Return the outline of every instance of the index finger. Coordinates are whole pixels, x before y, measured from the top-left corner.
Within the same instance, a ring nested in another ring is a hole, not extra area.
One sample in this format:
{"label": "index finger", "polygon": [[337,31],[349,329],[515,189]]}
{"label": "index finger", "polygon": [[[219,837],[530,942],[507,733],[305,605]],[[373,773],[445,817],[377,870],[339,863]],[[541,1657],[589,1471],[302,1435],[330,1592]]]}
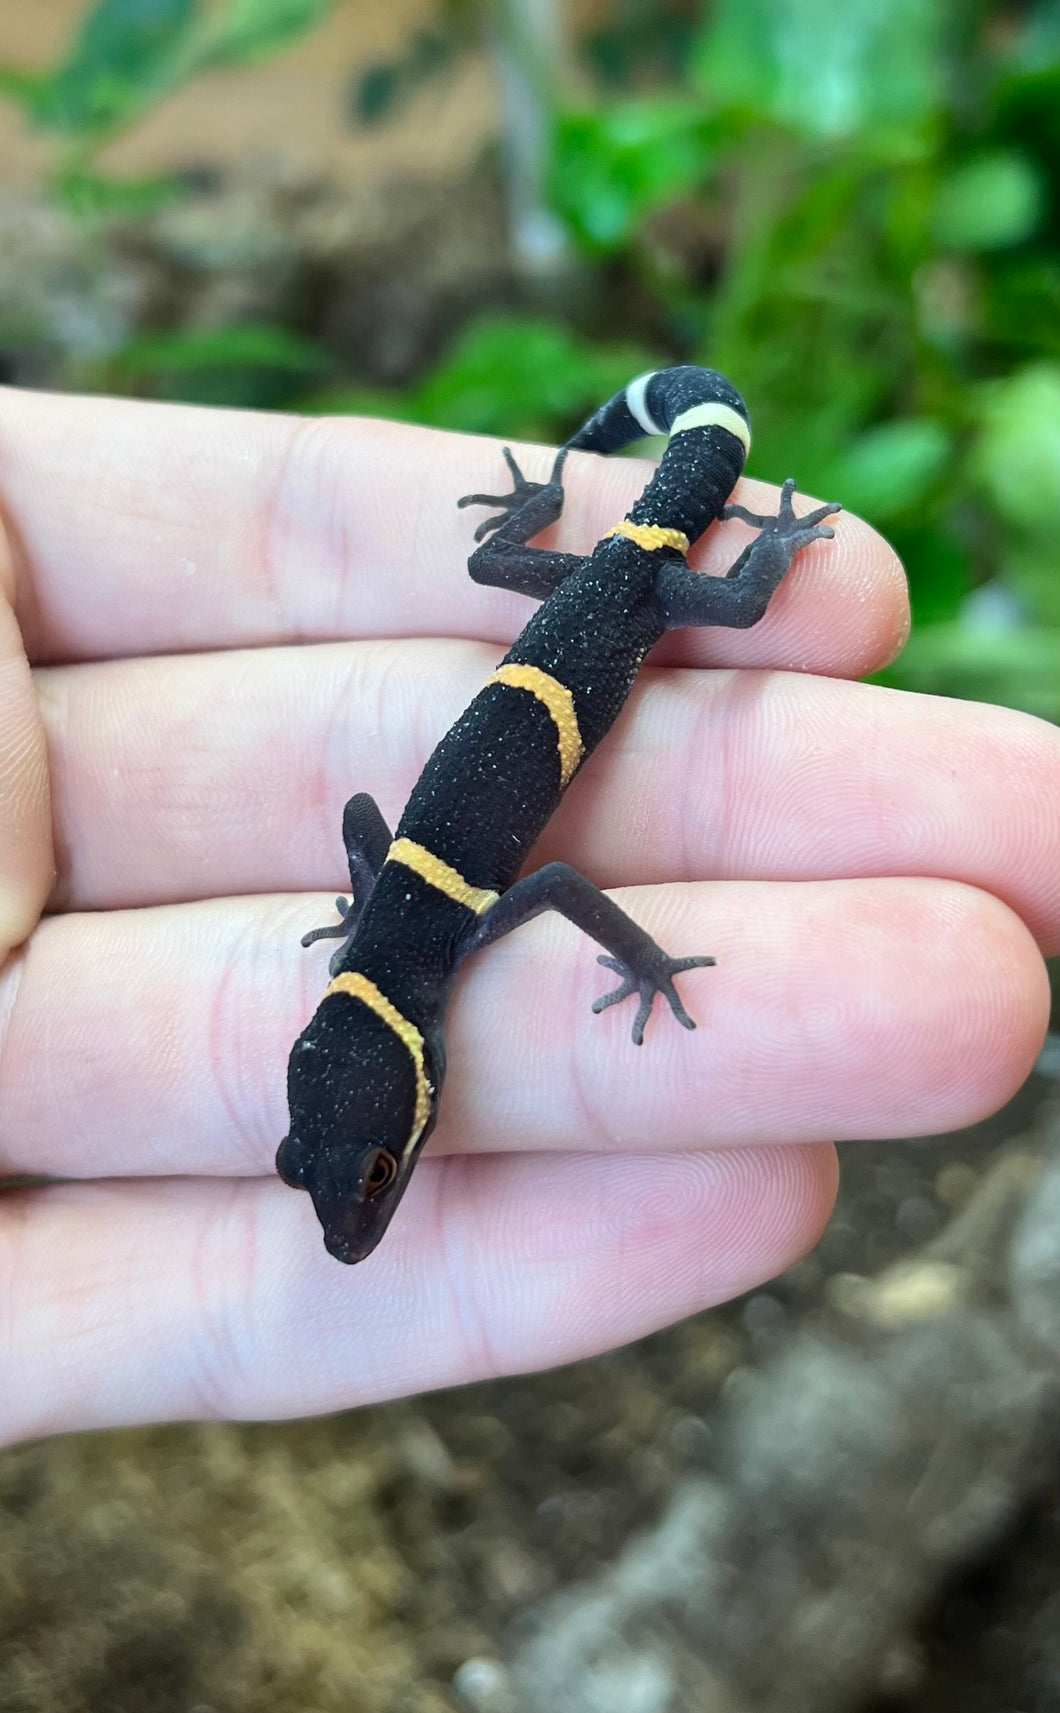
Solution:
{"label": "index finger", "polygon": [[[532,604],[522,597],[472,584],[464,569],[473,544],[473,522],[455,506],[461,494],[495,485],[504,467],[495,441],[367,419],[297,418],[146,403],[0,391],[0,497],[19,562],[19,614],[31,659],[39,662],[381,635],[459,635],[506,643],[524,626]],[[867,526],[844,514],[836,520],[836,539],[805,549],[765,620],[751,632],[682,633],[672,656],[715,663],[784,666],[838,676],[858,676],[891,658],[906,634],[905,582],[893,552]],[[566,550],[586,551],[624,514],[651,474],[645,463],[574,454],[567,465],[567,508],[554,536]],[[742,524],[727,524],[711,532],[691,561],[697,568],[720,572],[736,557],[748,536]],[[746,481],[736,491],[752,510],[775,510],[775,491]],[[519,454],[530,478],[547,475],[552,453],[533,448]]]}

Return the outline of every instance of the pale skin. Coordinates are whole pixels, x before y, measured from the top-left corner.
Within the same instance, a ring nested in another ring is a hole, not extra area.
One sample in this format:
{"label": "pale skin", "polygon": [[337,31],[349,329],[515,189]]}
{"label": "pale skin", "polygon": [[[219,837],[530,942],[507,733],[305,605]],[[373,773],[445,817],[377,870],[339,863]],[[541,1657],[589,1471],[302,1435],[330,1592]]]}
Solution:
{"label": "pale skin", "polygon": [[[642,1050],[631,1046],[625,1008],[591,1015],[602,977],[591,945],[559,918],[544,917],[469,963],[450,1009],[448,1077],[440,1127],[382,1246],[355,1269],[325,1255],[310,1203],[273,1176],[288,1049],[325,987],[328,947],[299,948],[345,883],[339,824],[347,795],[369,790],[393,825],[426,753],[488,675],[532,603],[469,581],[472,522],[454,501],[504,477],[496,443],[374,423],[314,421],[0,393],[0,504],[7,531],[0,661],[0,1172],[67,1179],[0,1196],[0,1441],[150,1419],[297,1415],[574,1359],[630,1339],[766,1281],[811,1248],[831,1210],[837,1175],[831,1139],[922,1134],[970,1123],[1002,1104],[1030,1070],[1047,1026],[1045,955],[1060,948],[1060,733],[1009,711],[889,692],[853,682],[894,655],[908,626],[904,577],[888,545],[852,516],[800,556],[763,622],[750,632],[676,633],[644,672],[624,716],[574,786],[536,859],[565,858],[605,887],[667,947],[719,960],[679,978],[694,1035],[657,1005]],[[558,547],[583,551],[621,516],[647,478],[644,465],[572,455]],[[692,564],[721,572],[751,536],[733,521],[698,546]],[[776,511],[777,489],[745,480],[734,497],[753,513]],[[549,451],[517,452],[531,479],[548,475]]]}

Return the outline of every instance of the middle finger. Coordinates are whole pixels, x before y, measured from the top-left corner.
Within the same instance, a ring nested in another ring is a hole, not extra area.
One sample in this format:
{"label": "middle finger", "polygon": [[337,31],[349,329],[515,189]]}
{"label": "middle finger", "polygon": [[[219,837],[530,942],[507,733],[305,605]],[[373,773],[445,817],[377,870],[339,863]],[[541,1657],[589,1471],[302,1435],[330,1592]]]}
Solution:
{"label": "middle finger", "polygon": [[[1052,726],[1006,709],[935,699],[801,674],[668,669],[645,672],[617,726],[588,764],[540,845],[539,861],[561,854],[603,885],[717,878],[821,880],[846,876],[936,875],[983,887],[1010,902],[1048,951],[1060,944],[1060,735]],[[372,792],[393,826],[430,751],[489,675],[498,650],[481,642],[409,641],[339,644],[57,668],[37,673],[52,762],[56,840],[61,869],[56,901],[74,909],[105,909],[251,892],[347,886],[340,833],[343,803],[355,790]]]}
{"label": "middle finger", "polygon": [[[612,983],[593,962],[596,948],[555,917],[540,919],[471,962],[452,1007],[449,1031],[450,1073],[434,1152],[493,1152],[499,1149],[651,1151],[920,1133],[956,1127],[993,1111],[1020,1085],[1042,1044],[1050,1000],[1044,966],[1020,919],[986,892],[939,881],[895,880],[773,884],[737,882],[636,890],[623,899],[634,918],[675,954],[715,953],[719,966],[679,977],[683,996],[699,1028],[680,1030],[660,998],[642,1051],[631,1046],[628,1005],[593,1017],[589,1002]],[[51,919],[41,925],[0,983],[0,1173],[249,1175],[268,1172],[285,1124],[284,1074],[289,1047],[326,985],[326,953],[300,950],[297,936],[323,918],[326,898],[240,900]]]}

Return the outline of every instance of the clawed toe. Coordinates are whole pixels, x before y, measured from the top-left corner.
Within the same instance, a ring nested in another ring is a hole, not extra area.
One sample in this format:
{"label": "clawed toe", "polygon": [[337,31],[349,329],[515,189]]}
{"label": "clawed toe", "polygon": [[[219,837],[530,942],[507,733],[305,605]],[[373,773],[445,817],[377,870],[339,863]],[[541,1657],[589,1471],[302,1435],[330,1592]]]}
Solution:
{"label": "clawed toe", "polygon": [[[843,509],[841,503],[830,503],[821,506],[798,520],[801,528],[809,528],[821,524],[825,518],[840,513]],[[829,530],[829,536],[834,535],[834,531]]]}
{"label": "clawed toe", "polygon": [[[487,538],[489,534],[498,529],[507,521],[507,512],[488,518],[478,525],[474,533],[474,539],[476,543],[480,543]],[[497,501],[492,501],[488,503],[502,503]]]}
{"label": "clawed toe", "polygon": [[341,896],[335,899],[335,906],[340,918],[339,922],[315,929],[302,936],[300,943],[306,948],[324,938],[348,937],[350,930],[348,920],[352,906],[352,902]]}
{"label": "clawed toe", "polygon": [[610,969],[622,978],[621,985],[596,999],[591,1006],[595,1015],[624,1000],[637,990],[637,985],[626,965],[619,960],[608,955],[600,955],[597,960],[601,965]]}
{"label": "clawed toe", "polygon": [[533,486],[539,486],[539,484],[529,484],[509,447],[503,447],[503,455],[508,468],[512,476],[514,486],[517,491]]}
{"label": "clawed toe", "polygon": [[641,1002],[632,1024],[632,1038],[635,1045],[643,1045],[645,1027],[651,1015],[655,994],[663,993],[676,1019],[688,1030],[697,1027],[686,1009],[674,985],[673,977],[689,969],[715,965],[716,959],[711,956],[696,956],[677,959],[661,954],[659,964],[635,973],[623,960],[607,955],[600,955],[597,961],[603,966],[612,970],[622,978],[621,985],[593,1002],[592,1011],[597,1014],[635,994],[639,994]]}
{"label": "clawed toe", "polygon": [[746,508],[736,503],[731,503],[723,508],[719,515],[720,521],[738,520],[753,527],[761,529],[774,520],[767,517],[752,513]]}

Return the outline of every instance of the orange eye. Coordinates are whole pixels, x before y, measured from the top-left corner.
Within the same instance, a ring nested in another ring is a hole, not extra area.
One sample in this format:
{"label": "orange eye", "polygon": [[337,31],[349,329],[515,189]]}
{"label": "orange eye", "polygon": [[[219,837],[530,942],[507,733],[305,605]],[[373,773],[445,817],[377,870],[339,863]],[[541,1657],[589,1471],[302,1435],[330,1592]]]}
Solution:
{"label": "orange eye", "polygon": [[387,1150],[379,1149],[365,1178],[365,1195],[376,1196],[389,1187],[395,1180],[398,1170],[397,1162]]}

